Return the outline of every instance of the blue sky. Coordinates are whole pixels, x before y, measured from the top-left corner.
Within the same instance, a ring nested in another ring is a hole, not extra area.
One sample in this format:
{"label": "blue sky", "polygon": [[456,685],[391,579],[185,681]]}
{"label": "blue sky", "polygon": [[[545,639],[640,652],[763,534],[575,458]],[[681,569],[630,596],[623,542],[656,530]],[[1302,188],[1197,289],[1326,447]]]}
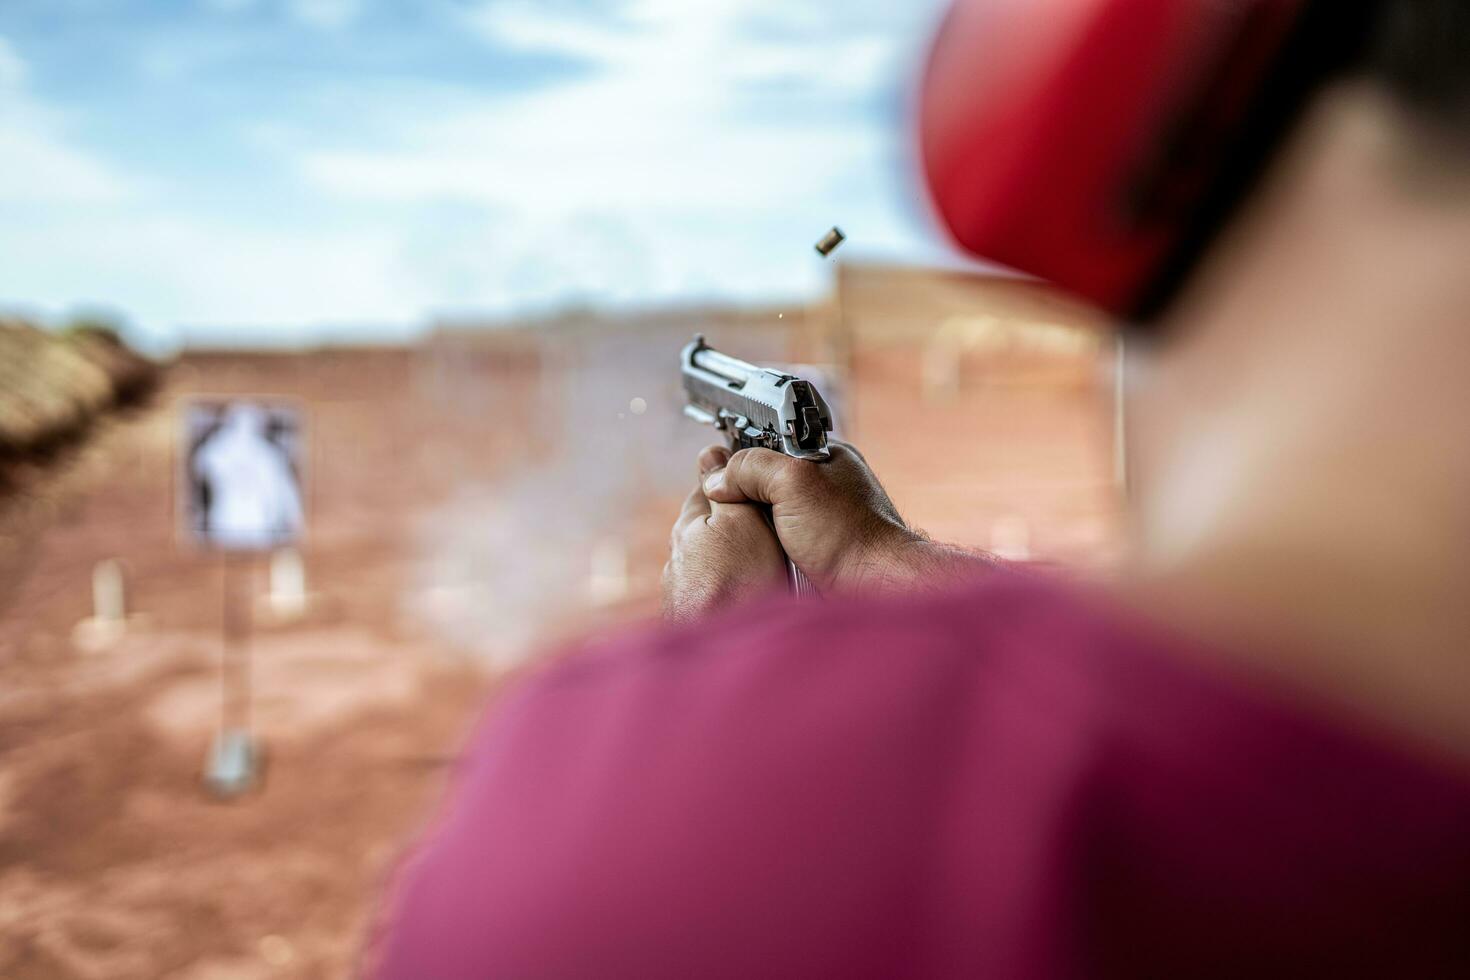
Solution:
{"label": "blue sky", "polygon": [[909,168],[906,111],[915,65],[938,11],[938,0],[3,0],[0,4],[0,306],[54,319],[83,306],[124,313],[146,339],[274,343],[353,334],[402,335],[441,315],[501,315],[574,303],[639,304],[706,299],[792,299],[816,294],[826,280],[810,244],[834,222],[850,234],[849,254],[924,260],[939,255]]}

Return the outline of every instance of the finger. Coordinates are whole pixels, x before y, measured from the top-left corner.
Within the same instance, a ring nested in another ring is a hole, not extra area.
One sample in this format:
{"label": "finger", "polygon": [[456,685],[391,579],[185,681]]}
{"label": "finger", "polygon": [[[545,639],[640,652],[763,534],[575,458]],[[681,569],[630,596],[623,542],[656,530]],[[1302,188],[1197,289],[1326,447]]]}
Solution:
{"label": "finger", "polygon": [[723,503],[757,502],[774,504],[786,491],[795,477],[793,467],[811,465],[809,462],[792,458],[768,449],[752,448],[735,453],[723,468],[713,471],[704,478],[704,491],[711,500]]}
{"label": "finger", "polygon": [[755,533],[762,533],[774,536],[774,532],[761,510],[749,503],[736,504],[709,502],[708,524],[724,528],[732,533],[743,535]]}
{"label": "finger", "polygon": [[701,451],[698,457],[699,476],[702,478],[711,471],[726,465],[731,456],[731,451],[727,446],[720,444],[712,444]]}
{"label": "finger", "polygon": [[699,487],[696,487],[685,500],[675,526],[676,530],[695,520],[707,518],[710,514],[710,502]]}

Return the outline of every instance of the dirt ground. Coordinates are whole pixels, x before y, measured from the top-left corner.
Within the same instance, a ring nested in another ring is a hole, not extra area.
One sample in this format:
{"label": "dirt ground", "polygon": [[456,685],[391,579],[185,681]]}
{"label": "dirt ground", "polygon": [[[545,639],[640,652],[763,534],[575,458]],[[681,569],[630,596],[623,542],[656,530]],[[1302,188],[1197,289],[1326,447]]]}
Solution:
{"label": "dirt ground", "polygon": [[[693,453],[711,437],[679,419],[677,382],[668,359],[687,324],[645,341],[582,341],[556,353],[500,344],[287,354],[193,355],[176,365],[152,405],[108,424],[45,470],[13,475],[0,512],[0,978],[170,978],[333,977],[353,974],[384,878],[444,790],[458,744],[493,692],[534,649],[652,611],[669,522],[690,482]],[[916,368],[889,357],[862,367],[864,383],[850,398],[869,459],[895,477],[895,496],[908,516],[950,540],[1081,562],[1106,554],[1116,530],[1116,505],[1107,476],[1108,419],[1087,390],[986,384],[927,413],[938,421],[918,429],[906,422],[919,396]],[[219,718],[223,561],[178,539],[175,479],[179,400],[198,394],[275,394],[297,400],[307,414],[309,534],[302,548],[310,603],[300,618],[281,618],[265,601],[265,563],[255,560],[235,582],[253,613],[254,723],[267,751],[266,780],[255,794],[224,804],[201,789],[202,762]],[[108,558],[122,563],[130,616],[125,633],[108,641],[88,628],[93,568]],[[959,453],[957,438],[981,448]]]}
{"label": "dirt ground", "polygon": [[[492,685],[483,666],[405,616],[400,599],[414,587],[415,519],[465,473],[490,472],[510,456],[493,431],[455,430],[414,385],[416,359],[400,352],[348,352],[310,357],[194,358],[182,363],[151,407],[112,423],[43,474],[32,474],[9,498],[3,524],[6,585],[0,621],[0,975],[9,978],[320,977],[350,975],[375,896],[397,855],[442,789],[456,747]],[[259,560],[243,568],[238,584],[253,604],[254,719],[268,756],[262,789],[232,804],[215,801],[201,790],[201,767],[220,712],[222,561],[176,539],[173,475],[177,399],[193,392],[271,392],[300,399],[309,416],[311,528],[305,552],[310,605],[299,621],[277,623],[261,600],[265,575]],[[124,566],[130,618],[124,637],[103,645],[77,626],[90,614],[92,567],[111,557]],[[442,456],[447,445],[484,448],[459,460]]]}

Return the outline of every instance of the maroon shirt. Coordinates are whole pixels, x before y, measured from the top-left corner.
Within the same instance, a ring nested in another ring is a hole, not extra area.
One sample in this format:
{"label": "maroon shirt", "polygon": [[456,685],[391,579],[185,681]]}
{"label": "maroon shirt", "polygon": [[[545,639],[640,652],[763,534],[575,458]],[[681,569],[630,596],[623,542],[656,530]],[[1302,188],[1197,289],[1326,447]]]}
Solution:
{"label": "maroon shirt", "polygon": [[402,875],[378,954],[381,978],[430,978],[1065,977],[1470,976],[1470,780],[1212,672],[1173,640],[1054,585],[1000,575],[948,597],[909,603],[776,602],[687,628],[637,635],[557,664],[500,701],[471,745],[449,809]]}

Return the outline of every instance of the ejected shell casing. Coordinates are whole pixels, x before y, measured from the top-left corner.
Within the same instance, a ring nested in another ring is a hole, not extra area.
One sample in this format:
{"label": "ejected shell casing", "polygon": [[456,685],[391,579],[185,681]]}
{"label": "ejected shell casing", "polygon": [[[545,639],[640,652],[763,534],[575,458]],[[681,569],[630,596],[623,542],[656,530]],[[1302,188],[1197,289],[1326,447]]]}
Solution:
{"label": "ejected shell casing", "polygon": [[814,245],[816,251],[823,256],[827,256],[843,242],[846,236],[838,227],[834,226]]}

